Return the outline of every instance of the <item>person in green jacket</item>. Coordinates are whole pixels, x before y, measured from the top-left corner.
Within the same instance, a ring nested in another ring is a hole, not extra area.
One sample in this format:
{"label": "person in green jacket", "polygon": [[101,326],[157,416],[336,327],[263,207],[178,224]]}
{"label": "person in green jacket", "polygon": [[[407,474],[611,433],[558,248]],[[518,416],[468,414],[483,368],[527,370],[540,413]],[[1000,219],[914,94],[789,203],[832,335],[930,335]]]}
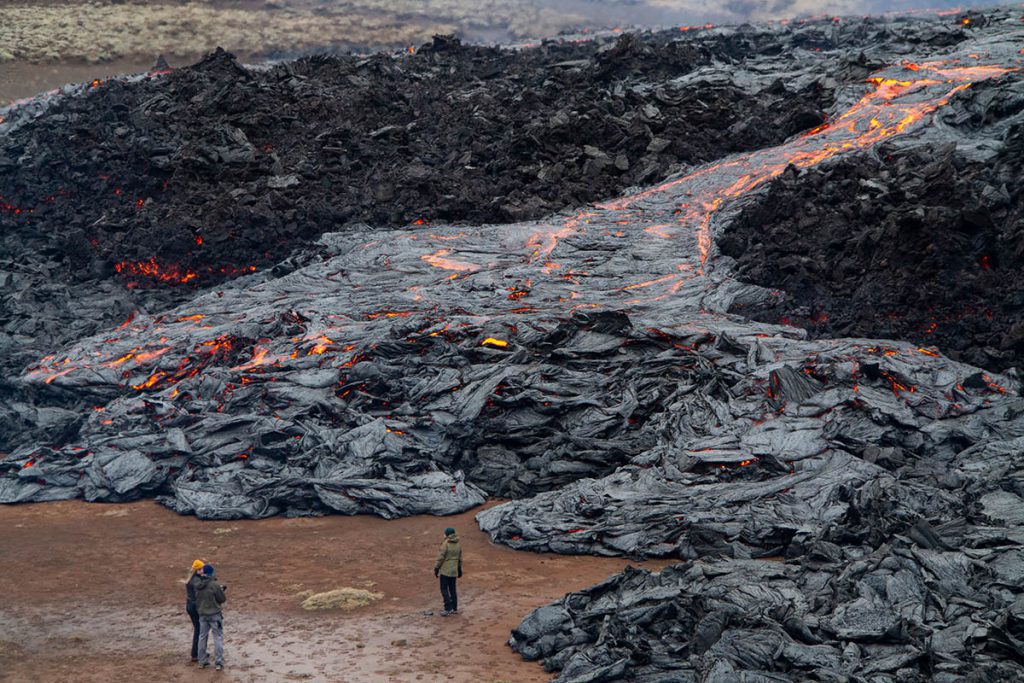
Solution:
{"label": "person in green jacket", "polygon": [[215,668],[221,671],[223,667],[223,618],[221,605],[226,601],[225,587],[214,579],[214,567],[210,564],[205,564],[201,571],[202,575],[195,589],[197,611],[199,615],[200,629],[198,655],[200,668],[205,668],[209,666],[209,658],[207,649],[209,634],[213,634],[214,644]]}
{"label": "person in green jacket", "polygon": [[442,544],[435,563],[434,576],[440,578],[440,587],[444,604],[444,610],[440,615],[445,616],[458,613],[458,604],[456,584],[458,578],[462,577],[462,557],[460,544],[454,528],[449,527],[444,530],[445,539]]}

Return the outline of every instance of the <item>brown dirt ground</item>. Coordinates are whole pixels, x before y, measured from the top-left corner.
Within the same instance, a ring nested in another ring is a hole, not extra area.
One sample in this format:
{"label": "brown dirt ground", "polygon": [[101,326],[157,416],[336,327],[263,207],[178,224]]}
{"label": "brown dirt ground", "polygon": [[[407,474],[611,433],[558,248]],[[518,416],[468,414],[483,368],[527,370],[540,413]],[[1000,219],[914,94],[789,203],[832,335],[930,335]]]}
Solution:
{"label": "brown dirt ground", "polygon": [[[84,60],[72,59],[40,63],[22,60],[0,63],[0,108],[13,101],[31,97],[66,84],[90,82],[94,79],[106,79],[114,76],[146,72],[153,66],[160,50],[155,48],[153,53],[112,60],[100,63],[90,63]],[[265,7],[265,0],[215,0],[207,3],[213,7],[251,9]],[[73,13],[75,4],[83,4],[89,0],[21,0],[21,4],[40,6],[56,5]],[[168,58],[172,66],[185,66],[201,59],[205,53],[198,51],[191,55]],[[152,5],[170,5],[179,4],[176,0],[134,0]],[[250,55],[241,52],[236,54],[241,62],[259,61]],[[0,0],[0,7],[5,3]]]}
{"label": "brown dirt ground", "polygon": [[[107,79],[114,76],[147,72],[153,67],[158,55],[154,54],[114,60],[98,64],[91,64],[81,60],[67,60],[50,63],[35,63],[17,60],[0,64],[0,108],[11,102],[30,97],[67,84],[90,82],[95,79]],[[179,67],[193,63],[204,57],[199,52],[189,58],[167,58],[172,66]],[[237,58],[244,63],[259,61],[238,53]]]}
{"label": "brown dirt ground", "polygon": [[[69,83],[89,82],[94,79],[104,79],[119,75],[145,72],[151,68],[162,48],[154,44],[152,52],[91,63],[83,59],[67,58],[54,61],[35,61],[19,59],[11,61],[0,60],[0,107],[21,99],[31,97]],[[248,10],[265,13],[269,10],[267,0],[194,0],[213,9]],[[76,6],[94,4],[94,0],[17,0],[18,7],[45,7],[54,6],[66,11],[67,16],[75,18]],[[176,54],[167,56],[172,66],[185,66],[201,59],[209,50],[187,48],[181,53],[182,45],[174,45]],[[276,6],[311,10],[321,4],[321,0],[278,0]],[[223,45],[244,63],[255,63],[263,60],[260,55],[247,53],[230,45]],[[180,5],[187,0],[131,0],[132,5],[173,6]],[[368,44],[374,43],[375,35],[355,36],[356,41],[365,39]],[[4,21],[4,6],[8,0],[0,0],[0,22]],[[419,42],[425,42],[430,36],[428,31]],[[316,52],[315,47],[307,46],[306,52]],[[0,51],[5,47],[0,43]]]}
{"label": "brown dirt ground", "polygon": [[[476,511],[445,518],[423,516],[391,521],[366,516],[214,522],[179,516],[151,501],[120,505],[68,502],[0,507],[0,565],[7,584],[0,606],[0,681],[42,683],[64,681],[343,681],[347,683],[406,681],[452,681],[481,683],[549,681],[538,664],[525,662],[505,645],[510,631],[533,608],[600,581],[630,564],[621,559],[557,556],[518,552],[491,543],[472,520]],[[201,671],[188,661],[191,625],[185,612],[183,579],[196,556],[215,564],[219,579],[229,586],[225,615],[225,672]],[[463,540],[465,575],[460,582],[460,615],[440,618],[440,595],[431,569],[445,526],[457,527]],[[380,601],[350,612],[301,610],[301,591],[320,592],[342,587],[364,588],[385,594]],[[656,570],[668,563],[650,561],[643,565]]]}

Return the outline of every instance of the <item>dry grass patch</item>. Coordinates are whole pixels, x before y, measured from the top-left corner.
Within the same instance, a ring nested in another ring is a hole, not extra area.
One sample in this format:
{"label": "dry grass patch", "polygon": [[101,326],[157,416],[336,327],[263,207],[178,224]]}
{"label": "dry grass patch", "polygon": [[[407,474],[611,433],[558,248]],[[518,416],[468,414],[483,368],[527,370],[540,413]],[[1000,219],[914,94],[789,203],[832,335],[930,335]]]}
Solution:
{"label": "dry grass patch", "polygon": [[[332,609],[351,610],[368,605],[383,598],[383,594],[361,589],[349,587],[345,587],[325,592],[310,594],[302,601],[301,608],[310,611],[315,610]],[[299,597],[307,594],[303,593]]]}
{"label": "dry grass patch", "polygon": [[478,0],[472,3],[461,0],[353,0],[335,5],[297,1],[267,2],[262,10],[212,6],[208,1],[176,3],[119,2],[100,0],[39,5],[26,0],[0,0],[0,63],[18,60],[37,62],[80,60],[95,63],[141,55],[154,56],[159,53],[185,58],[222,48],[252,56],[289,54],[349,46],[402,47],[421,44],[437,34],[495,31],[514,36],[550,35],[584,21],[582,17],[539,8],[530,0]]}

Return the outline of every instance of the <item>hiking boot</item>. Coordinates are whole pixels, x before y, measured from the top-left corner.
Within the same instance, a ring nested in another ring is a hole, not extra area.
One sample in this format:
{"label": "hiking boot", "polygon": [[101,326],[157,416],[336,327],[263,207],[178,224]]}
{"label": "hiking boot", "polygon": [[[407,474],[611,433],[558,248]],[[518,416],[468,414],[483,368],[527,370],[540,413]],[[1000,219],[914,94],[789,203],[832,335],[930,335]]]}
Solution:
{"label": "hiking boot", "polygon": [[200,663],[199,666],[200,668],[204,669],[209,667],[209,663],[208,662],[206,663]]}
{"label": "hiking boot", "polygon": [[219,671],[223,670],[223,665],[221,664],[216,664],[215,669],[215,670]]}
{"label": "hiking boot", "polygon": [[445,610],[440,613],[440,616],[445,617],[446,617],[453,613],[452,612],[447,610]]}

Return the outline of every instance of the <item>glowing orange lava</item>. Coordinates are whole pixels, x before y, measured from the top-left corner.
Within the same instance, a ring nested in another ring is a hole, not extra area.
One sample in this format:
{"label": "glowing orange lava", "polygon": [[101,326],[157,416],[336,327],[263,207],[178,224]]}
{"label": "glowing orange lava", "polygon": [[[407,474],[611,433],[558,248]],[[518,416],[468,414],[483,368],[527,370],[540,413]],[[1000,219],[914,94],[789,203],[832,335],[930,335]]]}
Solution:
{"label": "glowing orange lava", "polygon": [[431,254],[420,256],[422,260],[434,267],[458,272],[471,273],[480,270],[480,266],[470,263],[447,258],[452,251],[448,249],[441,249]]}
{"label": "glowing orange lava", "polygon": [[[191,268],[182,268],[173,264],[159,264],[153,256],[145,261],[124,261],[117,263],[114,267],[116,272],[129,278],[128,287],[135,287],[137,280],[143,279],[158,283],[173,285],[194,284],[198,281],[199,273]],[[204,270],[208,274],[218,274],[228,276],[238,276],[254,272],[258,269],[254,265],[239,267],[230,266],[208,267]]]}
{"label": "glowing orange lava", "polygon": [[198,276],[197,272],[187,269],[181,272],[177,266],[160,266],[154,256],[147,261],[134,262],[124,261],[115,264],[115,271],[120,274],[132,276],[141,276],[161,282],[172,284],[185,284],[195,280]]}
{"label": "glowing orange lava", "polygon": [[334,344],[333,340],[325,336],[319,336],[317,342],[310,350],[307,355],[321,355],[325,353],[330,346]]}

